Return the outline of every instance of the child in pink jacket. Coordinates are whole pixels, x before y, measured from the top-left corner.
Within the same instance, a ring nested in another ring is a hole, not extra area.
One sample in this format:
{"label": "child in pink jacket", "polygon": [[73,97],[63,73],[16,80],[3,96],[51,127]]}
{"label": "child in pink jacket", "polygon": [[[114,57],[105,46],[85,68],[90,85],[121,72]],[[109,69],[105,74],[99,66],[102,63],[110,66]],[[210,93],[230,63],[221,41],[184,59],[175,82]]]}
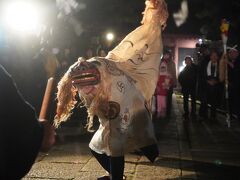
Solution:
{"label": "child in pink jacket", "polygon": [[158,81],[155,93],[156,97],[157,107],[157,117],[165,117],[166,115],[166,99],[169,87],[170,87],[171,83],[171,78],[168,72],[167,71],[167,66],[166,62],[162,62],[160,65],[160,72]]}

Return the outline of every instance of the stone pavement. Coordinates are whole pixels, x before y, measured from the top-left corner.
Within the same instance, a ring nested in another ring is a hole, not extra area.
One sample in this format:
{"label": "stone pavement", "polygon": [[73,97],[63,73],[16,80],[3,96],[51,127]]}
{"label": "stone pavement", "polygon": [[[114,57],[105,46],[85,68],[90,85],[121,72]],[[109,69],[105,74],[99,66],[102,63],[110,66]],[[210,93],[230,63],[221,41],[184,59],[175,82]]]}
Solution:
{"label": "stone pavement", "polygon": [[[187,137],[189,150],[191,154],[192,160],[192,168],[195,169],[196,175],[198,179],[208,180],[236,180],[240,179],[240,172],[239,174],[240,166],[240,122],[235,119],[231,120],[231,127],[229,128],[226,121],[226,115],[218,111],[216,121],[210,121],[209,119],[205,119],[201,120],[199,119],[183,121],[182,126],[183,124],[185,134]],[[178,110],[182,111],[182,99],[177,97]]]}
{"label": "stone pavement", "polygon": [[[167,179],[171,180],[180,179],[196,179],[196,175],[192,165],[192,158],[190,153],[188,140],[185,135],[182,120],[181,113],[174,97],[172,116],[168,119],[159,119],[161,120],[154,119],[154,124],[160,151],[160,155],[157,161],[153,164],[151,163],[143,156],[135,154],[127,154],[125,158],[125,170],[124,174],[127,176],[127,180],[160,180]],[[66,137],[64,142],[60,142],[55,145],[48,154],[40,154],[36,162],[29,173],[25,176],[24,180],[46,179],[79,180],[95,180],[100,176],[105,174],[105,171],[100,167],[98,163],[89,151],[88,144],[91,138],[90,134],[85,134],[83,135],[76,135],[73,137]]]}

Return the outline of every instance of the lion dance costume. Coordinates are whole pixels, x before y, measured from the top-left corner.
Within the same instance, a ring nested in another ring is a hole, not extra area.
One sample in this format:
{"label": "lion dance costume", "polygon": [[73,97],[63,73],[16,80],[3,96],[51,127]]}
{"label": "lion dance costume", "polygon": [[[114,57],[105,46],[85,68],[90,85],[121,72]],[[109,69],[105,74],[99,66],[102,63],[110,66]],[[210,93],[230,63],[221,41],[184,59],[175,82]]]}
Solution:
{"label": "lion dance costume", "polygon": [[89,146],[93,154],[105,170],[111,174],[106,178],[117,180],[123,178],[124,162],[124,153],[135,150],[141,149],[152,163],[158,155],[158,150],[151,119],[151,115],[150,102],[155,90],[159,72],[160,57],[162,54],[162,44],[161,31],[165,26],[168,15],[166,3],[162,0],[147,0],[141,27],[140,26],[129,34],[104,58],[95,57],[87,60],[80,59],[71,66],[59,82],[58,87],[57,100],[58,98],[57,113],[54,120],[57,126],[62,122],[67,120],[76,103],[75,97],[77,93],[88,110],[88,130],[91,130],[94,115],[98,116],[100,124],[91,141]]}

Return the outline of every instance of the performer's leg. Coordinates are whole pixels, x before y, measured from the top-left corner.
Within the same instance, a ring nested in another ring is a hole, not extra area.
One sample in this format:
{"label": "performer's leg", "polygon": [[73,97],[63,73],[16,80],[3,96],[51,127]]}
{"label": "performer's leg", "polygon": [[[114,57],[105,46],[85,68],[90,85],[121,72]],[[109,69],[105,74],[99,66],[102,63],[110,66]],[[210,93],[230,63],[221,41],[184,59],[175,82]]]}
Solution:
{"label": "performer's leg", "polygon": [[155,144],[141,148],[141,150],[146,157],[153,163],[158,156],[159,154],[159,152],[157,144]]}
{"label": "performer's leg", "polygon": [[[112,157],[108,156],[105,154],[101,154],[94,152],[96,151],[91,150],[91,152],[93,155],[104,169],[109,173],[112,180],[121,180],[123,179],[124,167],[124,156],[116,157]],[[107,176],[102,176],[104,177],[98,178],[101,179],[107,179]]]}
{"label": "performer's leg", "polygon": [[105,154],[101,154],[94,152],[96,151],[91,150],[91,152],[93,155],[104,169],[108,172],[110,173],[110,157]]}
{"label": "performer's leg", "polygon": [[110,168],[111,180],[121,180],[123,179],[124,169],[124,156],[121,156],[117,157],[110,157]]}

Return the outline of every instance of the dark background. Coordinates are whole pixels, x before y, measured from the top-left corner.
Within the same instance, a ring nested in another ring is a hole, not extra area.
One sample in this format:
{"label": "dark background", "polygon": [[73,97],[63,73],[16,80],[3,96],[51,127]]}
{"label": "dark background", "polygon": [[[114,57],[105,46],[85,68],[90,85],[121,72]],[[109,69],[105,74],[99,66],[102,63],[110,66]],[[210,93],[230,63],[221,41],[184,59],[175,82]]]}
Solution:
{"label": "dark background", "polygon": [[[55,0],[44,0],[38,1],[44,10],[44,18],[46,30],[39,35],[20,36],[3,31],[0,23],[0,62],[12,75],[17,83],[20,90],[29,101],[34,105],[39,107],[43,95],[46,82],[46,75],[43,68],[44,58],[42,52],[56,47],[60,49],[58,56],[60,61],[65,49],[71,49],[71,56],[67,58],[70,64],[75,61],[78,56],[83,56],[87,48],[93,48],[102,47],[106,50],[110,50],[123,38],[130,32],[140,25],[145,5],[143,0],[76,0],[77,3],[86,5],[86,9],[78,10],[72,9],[71,13],[67,15],[63,14],[62,19],[58,16],[61,11],[57,8]],[[221,33],[219,28],[221,23],[221,18],[226,18],[230,23],[230,28],[228,44],[232,46],[236,44],[240,45],[240,0],[230,0],[226,1],[220,0],[188,0],[189,15],[185,23],[179,27],[176,26],[173,17],[173,13],[179,11],[182,0],[166,0],[169,12],[169,18],[167,22],[167,26],[163,34],[186,35],[193,35],[214,41],[221,39]],[[81,23],[83,32],[80,35],[75,33],[73,26],[68,21],[72,16]],[[110,44],[106,45],[106,41],[105,36],[107,31],[112,31],[116,37],[114,41]],[[0,1],[0,9],[2,8],[1,3],[10,1]]]}

